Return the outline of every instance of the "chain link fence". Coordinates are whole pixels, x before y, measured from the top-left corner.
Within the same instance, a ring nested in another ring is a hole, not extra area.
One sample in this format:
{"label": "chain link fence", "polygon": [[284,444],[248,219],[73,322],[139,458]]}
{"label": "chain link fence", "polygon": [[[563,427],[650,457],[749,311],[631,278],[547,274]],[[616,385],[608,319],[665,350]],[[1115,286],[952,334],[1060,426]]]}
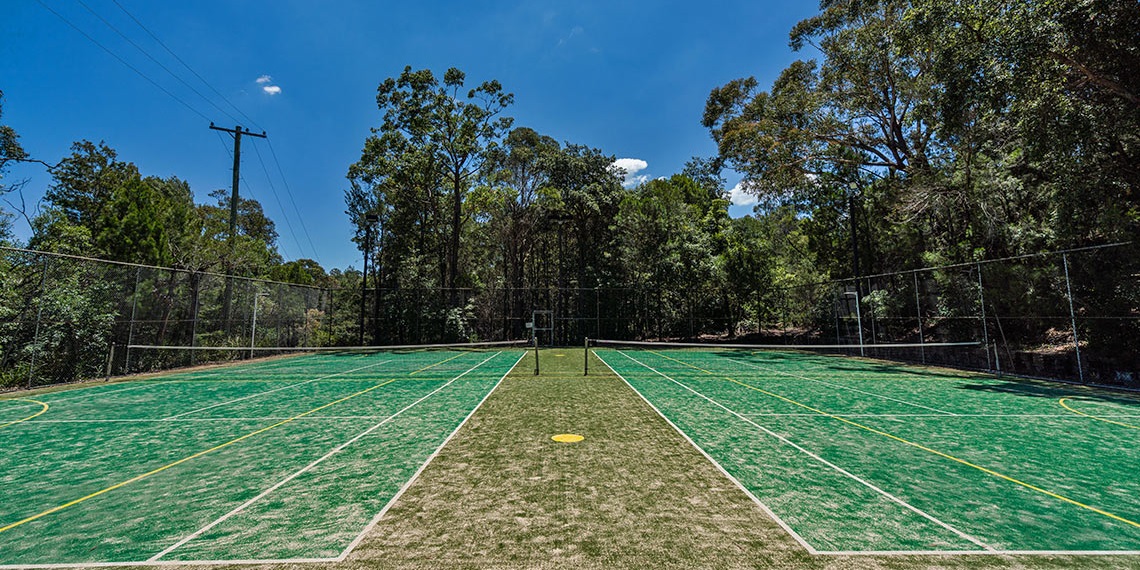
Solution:
{"label": "chain link fence", "polygon": [[[639,286],[443,289],[365,289],[362,296],[360,276],[348,274],[340,289],[322,288],[198,272],[127,264],[0,247],[0,388],[48,384],[168,368],[249,355],[235,350],[211,352],[137,349],[130,346],[281,347],[376,345],[528,339],[535,310],[552,311],[553,327],[542,343],[579,346],[585,337],[624,340],[728,339],[767,344],[851,344],[851,352],[898,360],[1093,383],[1140,387],[1140,257],[1131,243],[970,263],[758,291],[745,295],[723,289],[692,290]],[[948,350],[923,345],[973,341],[977,348]],[[874,349],[874,345],[915,344],[905,350]]]}
{"label": "chain link fence", "polygon": [[336,329],[331,326],[329,291],[320,288],[207,273],[113,262],[73,256],[0,247],[0,388],[49,384],[128,373],[150,371],[195,364],[197,360],[214,360],[234,357],[233,351],[209,353],[133,349],[138,345],[234,347],[263,346],[301,346],[330,344]]}

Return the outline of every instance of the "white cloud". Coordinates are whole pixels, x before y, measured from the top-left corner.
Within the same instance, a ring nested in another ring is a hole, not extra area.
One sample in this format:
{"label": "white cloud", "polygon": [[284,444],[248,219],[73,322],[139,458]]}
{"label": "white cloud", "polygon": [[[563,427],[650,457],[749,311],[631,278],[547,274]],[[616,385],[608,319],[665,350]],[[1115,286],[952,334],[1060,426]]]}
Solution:
{"label": "white cloud", "polygon": [[267,75],[262,75],[256,79],[256,83],[264,85],[265,84],[271,83],[272,79],[271,76]]}
{"label": "white cloud", "polygon": [[624,176],[623,187],[630,188],[639,185],[649,180],[649,175],[637,175],[637,173],[643,171],[648,167],[648,163],[644,160],[632,158],[621,158],[616,160],[611,164],[611,168],[624,170]]}
{"label": "white cloud", "polygon": [[271,95],[275,95],[280,94],[282,90],[279,86],[273,85],[266,85],[262,88],[265,93]]}
{"label": "white cloud", "polygon": [[732,188],[730,192],[730,200],[733,206],[751,206],[758,203],[758,198],[756,194],[748,192],[743,181],[741,181]]}

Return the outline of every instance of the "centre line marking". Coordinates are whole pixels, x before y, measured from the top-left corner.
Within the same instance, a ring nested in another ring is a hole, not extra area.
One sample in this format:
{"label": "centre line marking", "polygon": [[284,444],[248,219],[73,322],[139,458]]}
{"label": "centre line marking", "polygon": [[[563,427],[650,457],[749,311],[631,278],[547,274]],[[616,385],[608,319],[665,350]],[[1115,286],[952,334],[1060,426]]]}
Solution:
{"label": "centre line marking", "polygon": [[373,364],[309,380],[266,391],[204,407],[192,410],[163,418],[162,420],[167,421],[203,411],[231,404],[284,390],[293,388],[334,377],[352,373],[391,362],[391,359]]}
{"label": "centre line marking", "polygon": [[456,355],[441,361],[424,367],[411,373],[411,375],[414,375],[434,367],[445,363],[460,357],[466,353],[461,352]]}
{"label": "centre line marking", "polygon": [[[962,538],[988,551],[994,550],[991,546],[918,508],[883,489],[812,452],[793,442],[786,437],[776,433],[681,382],[630,356],[623,351],[617,349],[618,353],[651,371],[669,380],[767,434],[790,446],[851,479],[871,489],[891,501],[915,513]],[[654,351],[649,352],[659,354]]]}
{"label": "centre line marking", "polygon": [[[775,393],[752,386],[729,377],[723,375],[724,379],[748,389],[756,391],[853,426],[964,465],[1045,495],[1140,529],[1140,523],[1128,519],[1096,507],[1085,504],[1075,500],[968,461],[905,439],[900,437],[818,409]],[[713,376],[718,375],[688,363],[655,351],[648,351],[657,355]]]}
{"label": "centre line marking", "polygon": [[942,410],[871,392],[864,391],[856,388],[828,382],[820,379],[790,373],[745,361],[739,361],[741,363],[754,368],[768,372],[810,381],[837,388],[892,401],[914,407],[924,409],[946,415],[953,416],[960,415],[955,413]]}
{"label": "centre line marking", "polygon": [[338,446],[322,456],[268,488],[261,493],[170,546],[148,559],[148,561],[156,561],[169,553],[207,532],[211,529],[243,511],[250,506],[278,489],[299,476],[309,471],[349,446],[425,400],[502,353],[500,351],[483,360],[417,400]]}
{"label": "centre line marking", "polygon": [[[107,493],[157,474],[181,464],[230,446],[244,440],[289,423],[322,410],[372,391],[398,380],[394,378],[334,401],[249,433],[224,443],[176,461],[103,489],[7,525],[0,528],[0,533],[4,532]],[[415,371],[418,372],[427,368],[426,367]]]}

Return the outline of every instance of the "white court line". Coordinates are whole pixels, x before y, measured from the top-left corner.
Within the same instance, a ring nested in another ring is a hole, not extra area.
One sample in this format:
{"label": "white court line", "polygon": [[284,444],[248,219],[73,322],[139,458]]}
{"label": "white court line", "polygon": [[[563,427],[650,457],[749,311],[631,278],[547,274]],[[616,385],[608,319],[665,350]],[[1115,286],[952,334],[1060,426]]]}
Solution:
{"label": "white court line", "polygon": [[301,386],[326,379],[356,372],[384,364],[393,361],[390,359],[369,365],[349,370],[328,375],[266,391],[192,410],[163,418],[161,420],[171,420],[199,412],[270,394],[276,392]]}
{"label": "white court line", "polygon": [[726,477],[758,505],[762,511],[774,521],[810,554],[819,554],[817,550],[794,530],[735,477],[730,473],[716,460],[684,432],[627,380],[624,376],[619,373],[599,354],[594,353],[600,360],[635,393],[680,435],[700,453]]}
{"label": "white court line", "polygon": [[[79,399],[99,397],[103,395],[144,388],[166,383],[175,383],[190,382],[194,380],[176,378],[167,380],[159,379],[133,380],[121,380],[113,382],[103,382],[66,388],[56,391],[40,393],[36,396],[50,404]],[[241,372],[258,369],[272,363],[258,363],[231,369],[227,368],[222,370],[199,373],[180,371],[168,371],[165,376],[175,376],[189,374],[200,376],[214,376],[226,373]],[[121,389],[97,391],[93,393],[89,391],[99,388],[124,385]],[[50,398],[50,396],[59,394],[64,395],[72,395],[72,397],[58,398]],[[224,367],[233,366],[229,364],[221,364],[216,366]],[[75,394],[82,391],[82,394]]]}
{"label": "white court line", "polygon": [[892,401],[906,405],[936,412],[944,415],[955,416],[959,414],[935,408],[914,403],[908,401],[870,392],[847,386],[836,384],[819,379],[786,372],[768,367],[741,360],[742,361],[734,361],[766,372],[779,374],[790,377],[815,382],[832,387],[851,391],[875,397]]}
{"label": "white court line", "polygon": [[[202,423],[277,420],[292,419],[292,416],[259,416],[255,417],[215,417],[193,418],[182,418],[171,420],[160,418],[93,419],[42,420],[34,422],[40,424],[62,424],[75,423],[90,424],[113,423],[176,423],[197,422]],[[314,420],[365,420],[378,419],[382,417],[373,415],[338,416],[325,416],[313,415],[295,419],[299,422]],[[1072,413],[1061,417],[1073,417]],[[31,419],[26,423],[32,423]]]}
{"label": "white court line", "polygon": [[628,355],[623,351],[617,349],[618,353],[691,392],[749,424],[855,481],[875,491],[895,503],[950,531],[960,537],[987,550],[995,550],[990,546],[912,505],[898,497],[884,490],[793,442],[789,439],[774,432],[688,386],[672,378]]}
{"label": "white court line", "polygon": [[[84,393],[63,398],[56,398],[50,399],[45,396],[52,394],[70,394],[85,388],[79,388],[44,394],[44,399],[50,404],[56,404],[60,402],[84,399],[92,399],[103,395],[124,392],[137,389],[141,389],[154,386],[160,383],[152,381],[128,381],[123,384],[129,384],[118,389],[95,392],[84,391]],[[103,386],[91,386],[86,388],[90,389],[106,386],[109,384],[104,384]],[[110,384],[112,387],[116,384]]]}
{"label": "white court line", "polygon": [[527,354],[525,349],[516,361],[483,398],[435,450],[404,485],[373,518],[366,526],[335,560],[339,562],[345,560],[348,556],[363,540],[372,530],[389,510],[402,496],[418,478],[427,467],[491,395],[517,365]]}
{"label": "white court line", "polygon": [[148,561],[155,561],[243,511],[247,508],[301,475],[309,471],[362,438],[373,432],[413,407],[419,404],[499,355],[500,351],[473,366],[417,400],[358,434],[351,439],[341,444],[322,456],[268,488],[259,494],[215,520],[192,533],[148,559]]}
{"label": "white court line", "polygon": [[[892,418],[896,417],[907,418],[959,418],[963,419],[980,418],[1002,419],[1037,418],[1078,419],[1081,417],[1070,413],[1066,414],[957,414],[950,415],[942,414],[927,414],[885,413],[863,414],[830,413],[836,417],[849,418]],[[826,419],[828,417],[817,413],[770,413],[758,412],[746,414],[750,417],[813,417]],[[1140,418],[1140,415],[1100,415],[1096,417],[1111,418]]]}

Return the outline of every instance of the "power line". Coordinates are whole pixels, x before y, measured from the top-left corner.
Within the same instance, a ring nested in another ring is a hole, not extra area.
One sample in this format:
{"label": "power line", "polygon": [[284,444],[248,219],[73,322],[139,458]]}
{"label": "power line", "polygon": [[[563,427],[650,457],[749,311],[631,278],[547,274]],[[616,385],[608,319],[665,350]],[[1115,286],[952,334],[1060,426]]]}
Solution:
{"label": "power line", "polygon": [[230,101],[210,83],[192,68],[137,18],[116,0],[111,1],[132,20],[159,45],[185,68],[205,85],[216,95],[232,108],[250,124],[263,131],[267,130],[259,125],[239,108]]}
{"label": "power line", "polygon": [[41,0],[36,0],[43,8],[50,12],[77,32],[118,61],[126,67],[131,70],[158,89],[206,121],[211,120],[207,116],[173,93],[162,86],[145,74],[120,57],[70,21],[62,15],[51,8]]}
{"label": "power line", "polygon": [[273,196],[281,212],[291,236],[299,249],[303,253],[303,248],[300,241],[297,237],[286,211],[281,201],[257,146],[253,145],[256,154]]}
{"label": "power line", "polygon": [[[153,32],[117,0],[111,0],[115,5],[169,54],[223,101],[251,124],[260,129],[265,130],[226,97],[208,81],[191,67],[169,47]],[[267,140],[271,154],[287,195],[314,257],[317,258],[317,251],[305,224],[304,217],[297,206],[287,178],[282,169],[271,141]],[[286,215],[286,223],[289,224],[287,214],[282,206],[283,215]],[[266,172],[267,181],[271,178]],[[301,243],[294,237],[300,247]],[[274,188],[275,199],[277,196]]]}
{"label": "power line", "polygon": [[107,20],[91,8],[82,0],[75,0],[80,5],[137,50],[149,59],[177,81],[217,110],[231,119],[235,122],[241,122],[230,113],[220,107],[168,68],[154,57],[147,51],[132,40]]}
{"label": "power line", "polygon": [[293,207],[294,211],[297,215],[301,226],[312,252],[314,253],[314,258],[317,258],[317,252],[314,244],[304,222],[304,216],[302,216],[299,209],[296,204],[292,193],[278,159],[271,141],[267,139],[266,140],[278,172],[284,185],[287,195]]}
{"label": "power line", "polygon": [[[214,130],[219,142],[222,146],[227,154],[232,160],[234,155],[230,148],[218,130]],[[252,187],[239,172],[239,180],[244,185],[246,192],[254,201],[258,201]],[[280,248],[284,253],[286,257],[291,257],[283,244],[278,243],[274,245]]]}

